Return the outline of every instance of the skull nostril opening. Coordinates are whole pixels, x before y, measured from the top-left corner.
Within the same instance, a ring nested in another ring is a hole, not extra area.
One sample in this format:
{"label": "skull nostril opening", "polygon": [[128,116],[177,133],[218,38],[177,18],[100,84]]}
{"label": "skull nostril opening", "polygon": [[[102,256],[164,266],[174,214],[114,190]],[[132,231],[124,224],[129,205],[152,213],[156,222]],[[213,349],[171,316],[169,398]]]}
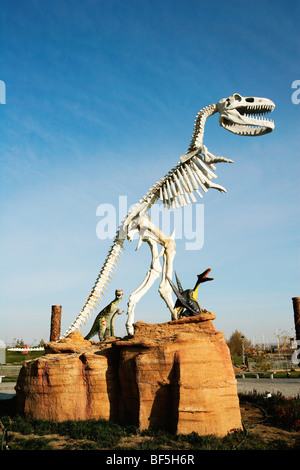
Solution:
{"label": "skull nostril opening", "polygon": [[254,98],[245,98],[245,101],[251,103],[255,102],[254,101]]}

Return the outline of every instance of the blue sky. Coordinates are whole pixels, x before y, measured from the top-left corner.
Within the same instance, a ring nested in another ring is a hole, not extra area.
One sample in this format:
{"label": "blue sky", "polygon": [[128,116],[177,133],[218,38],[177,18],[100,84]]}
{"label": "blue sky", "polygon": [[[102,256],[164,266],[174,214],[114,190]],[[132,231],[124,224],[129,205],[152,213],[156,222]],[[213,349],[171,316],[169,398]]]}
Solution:
{"label": "blue sky", "polygon": [[[0,79],[6,84],[6,104],[0,104],[1,134],[0,145],[1,167],[1,288],[0,339],[10,344],[15,337],[31,344],[42,339],[49,341],[51,305],[62,305],[62,333],[68,328],[81,309],[103,264],[112,241],[98,239],[96,229],[99,219],[96,212],[100,204],[111,204],[118,210],[119,196],[127,196],[128,206],[138,201],[150,187],[176,164],[189,145],[196,113],[202,108],[234,93],[271,99],[277,104],[272,116],[276,127],[272,134],[256,138],[243,138],[229,133],[219,126],[216,115],[207,120],[204,142],[212,153],[232,158],[235,163],[217,165],[218,183],[226,187],[227,195],[211,189],[199,203],[204,204],[204,244],[200,250],[186,250],[186,240],[177,240],[177,253],[174,266],[184,287],[193,287],[197,274],[210,267],[215,281],[202,285],[199,295],[201,306],[216,313],[215,327],[229,337],[236,328],[251,340],[274,342],[276,331],[294,332],[292,297],[299,296],[299,105],[292,103],[292,83],[299,78],[299,1],[262,0],[249,2],[229,1],[86,0],[10,1],[1,0],[1,54]],[[136,243],[125,242],[125,252],[101,307],[112,300],[116,287],[124,290],[123,310],[131,292],[141,283],[150,264],[150,253],[147,245],[135,252]],[[169,313],[159,295],[157,282],[136,307],[136,321],[160,322],[169,321]],[[124,336],[126,317],[125,313],[116,319],[117,333]],[[91,319],[81,331],[85,335],[93,323]]]}

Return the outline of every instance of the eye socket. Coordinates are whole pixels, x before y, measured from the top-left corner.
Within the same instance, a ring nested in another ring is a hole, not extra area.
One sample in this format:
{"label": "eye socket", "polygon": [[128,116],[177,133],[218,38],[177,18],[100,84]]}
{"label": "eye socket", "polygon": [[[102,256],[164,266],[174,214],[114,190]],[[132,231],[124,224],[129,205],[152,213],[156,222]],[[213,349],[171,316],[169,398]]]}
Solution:
{"label": "eye socket", "polygon": [[233,95],[235,100],[240,101],[242,101],[242,99],[241,95],[237,94],[235,94]]}

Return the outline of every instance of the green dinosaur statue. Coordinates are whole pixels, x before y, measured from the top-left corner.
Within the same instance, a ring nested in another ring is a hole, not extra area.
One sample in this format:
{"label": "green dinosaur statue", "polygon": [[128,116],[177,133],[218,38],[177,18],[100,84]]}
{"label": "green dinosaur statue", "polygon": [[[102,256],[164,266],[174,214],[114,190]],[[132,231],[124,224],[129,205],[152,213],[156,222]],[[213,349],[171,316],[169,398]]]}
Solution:
{"label": "green dinosaur statue", "polygon": [[175,273],[178,289],[176,288],[171,279],[167,278],[177,298],[174,308],[178,310],[178,318],[186,316],[192,316],[200,314],[202,310],[198,301],[198,291],[200,284],[215,279],[207,277],[211,269],[207,269],[201,274],[197,276],[197,281],[193,289],[183,290],[180,282],[177,276],[176,271]]}
{"label": "green dinosaur statue", "polygon": [[110,336],[114,336],[114,319],[116,315],[121,313],[118,307],[123,297],[123,290],[115,290],[115,296],[114,300],[103,309],[97,316],[90,331],[84,339],[88,340],[97,334],[98,334],[99,340],[100,341]]}

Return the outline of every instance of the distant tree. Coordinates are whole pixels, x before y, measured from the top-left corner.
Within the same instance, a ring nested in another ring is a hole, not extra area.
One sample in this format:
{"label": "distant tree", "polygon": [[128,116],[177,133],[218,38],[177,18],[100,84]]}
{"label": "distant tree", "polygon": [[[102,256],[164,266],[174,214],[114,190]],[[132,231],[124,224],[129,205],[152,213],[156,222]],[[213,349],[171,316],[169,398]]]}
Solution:
{"label": "distant tree", "polygon": [[256,359],[254,369],[256,371],[267,371],[271,369],[272,367],[271,363],[269,361],[267,356],[265,355],[262,356],[257,358]]}
{"label": "distant tree", "polygon": [[227,344],[230,350],[231,355],[234,356],[241,356],[242,354],[242,337],[244,337],[244,350],[249,349],[251,344],[251,340],[250,342],[242,333],[237,330],[235,330],[227,342]]}
{"label": "distant tree", "polygon": [[21,348],[24,347],[25,344],[23,339],[19,339],[15,338],[13,340],[13,347]]}
{"label": "distant tree", "polygon": [[293,337],[292,338],[293,334],[288,332],[289,331],[283,331],[279,330],[276,335],[277,339],[278,347],[279,352],[285,352],[291,348],[291,344],[294,338]]}

